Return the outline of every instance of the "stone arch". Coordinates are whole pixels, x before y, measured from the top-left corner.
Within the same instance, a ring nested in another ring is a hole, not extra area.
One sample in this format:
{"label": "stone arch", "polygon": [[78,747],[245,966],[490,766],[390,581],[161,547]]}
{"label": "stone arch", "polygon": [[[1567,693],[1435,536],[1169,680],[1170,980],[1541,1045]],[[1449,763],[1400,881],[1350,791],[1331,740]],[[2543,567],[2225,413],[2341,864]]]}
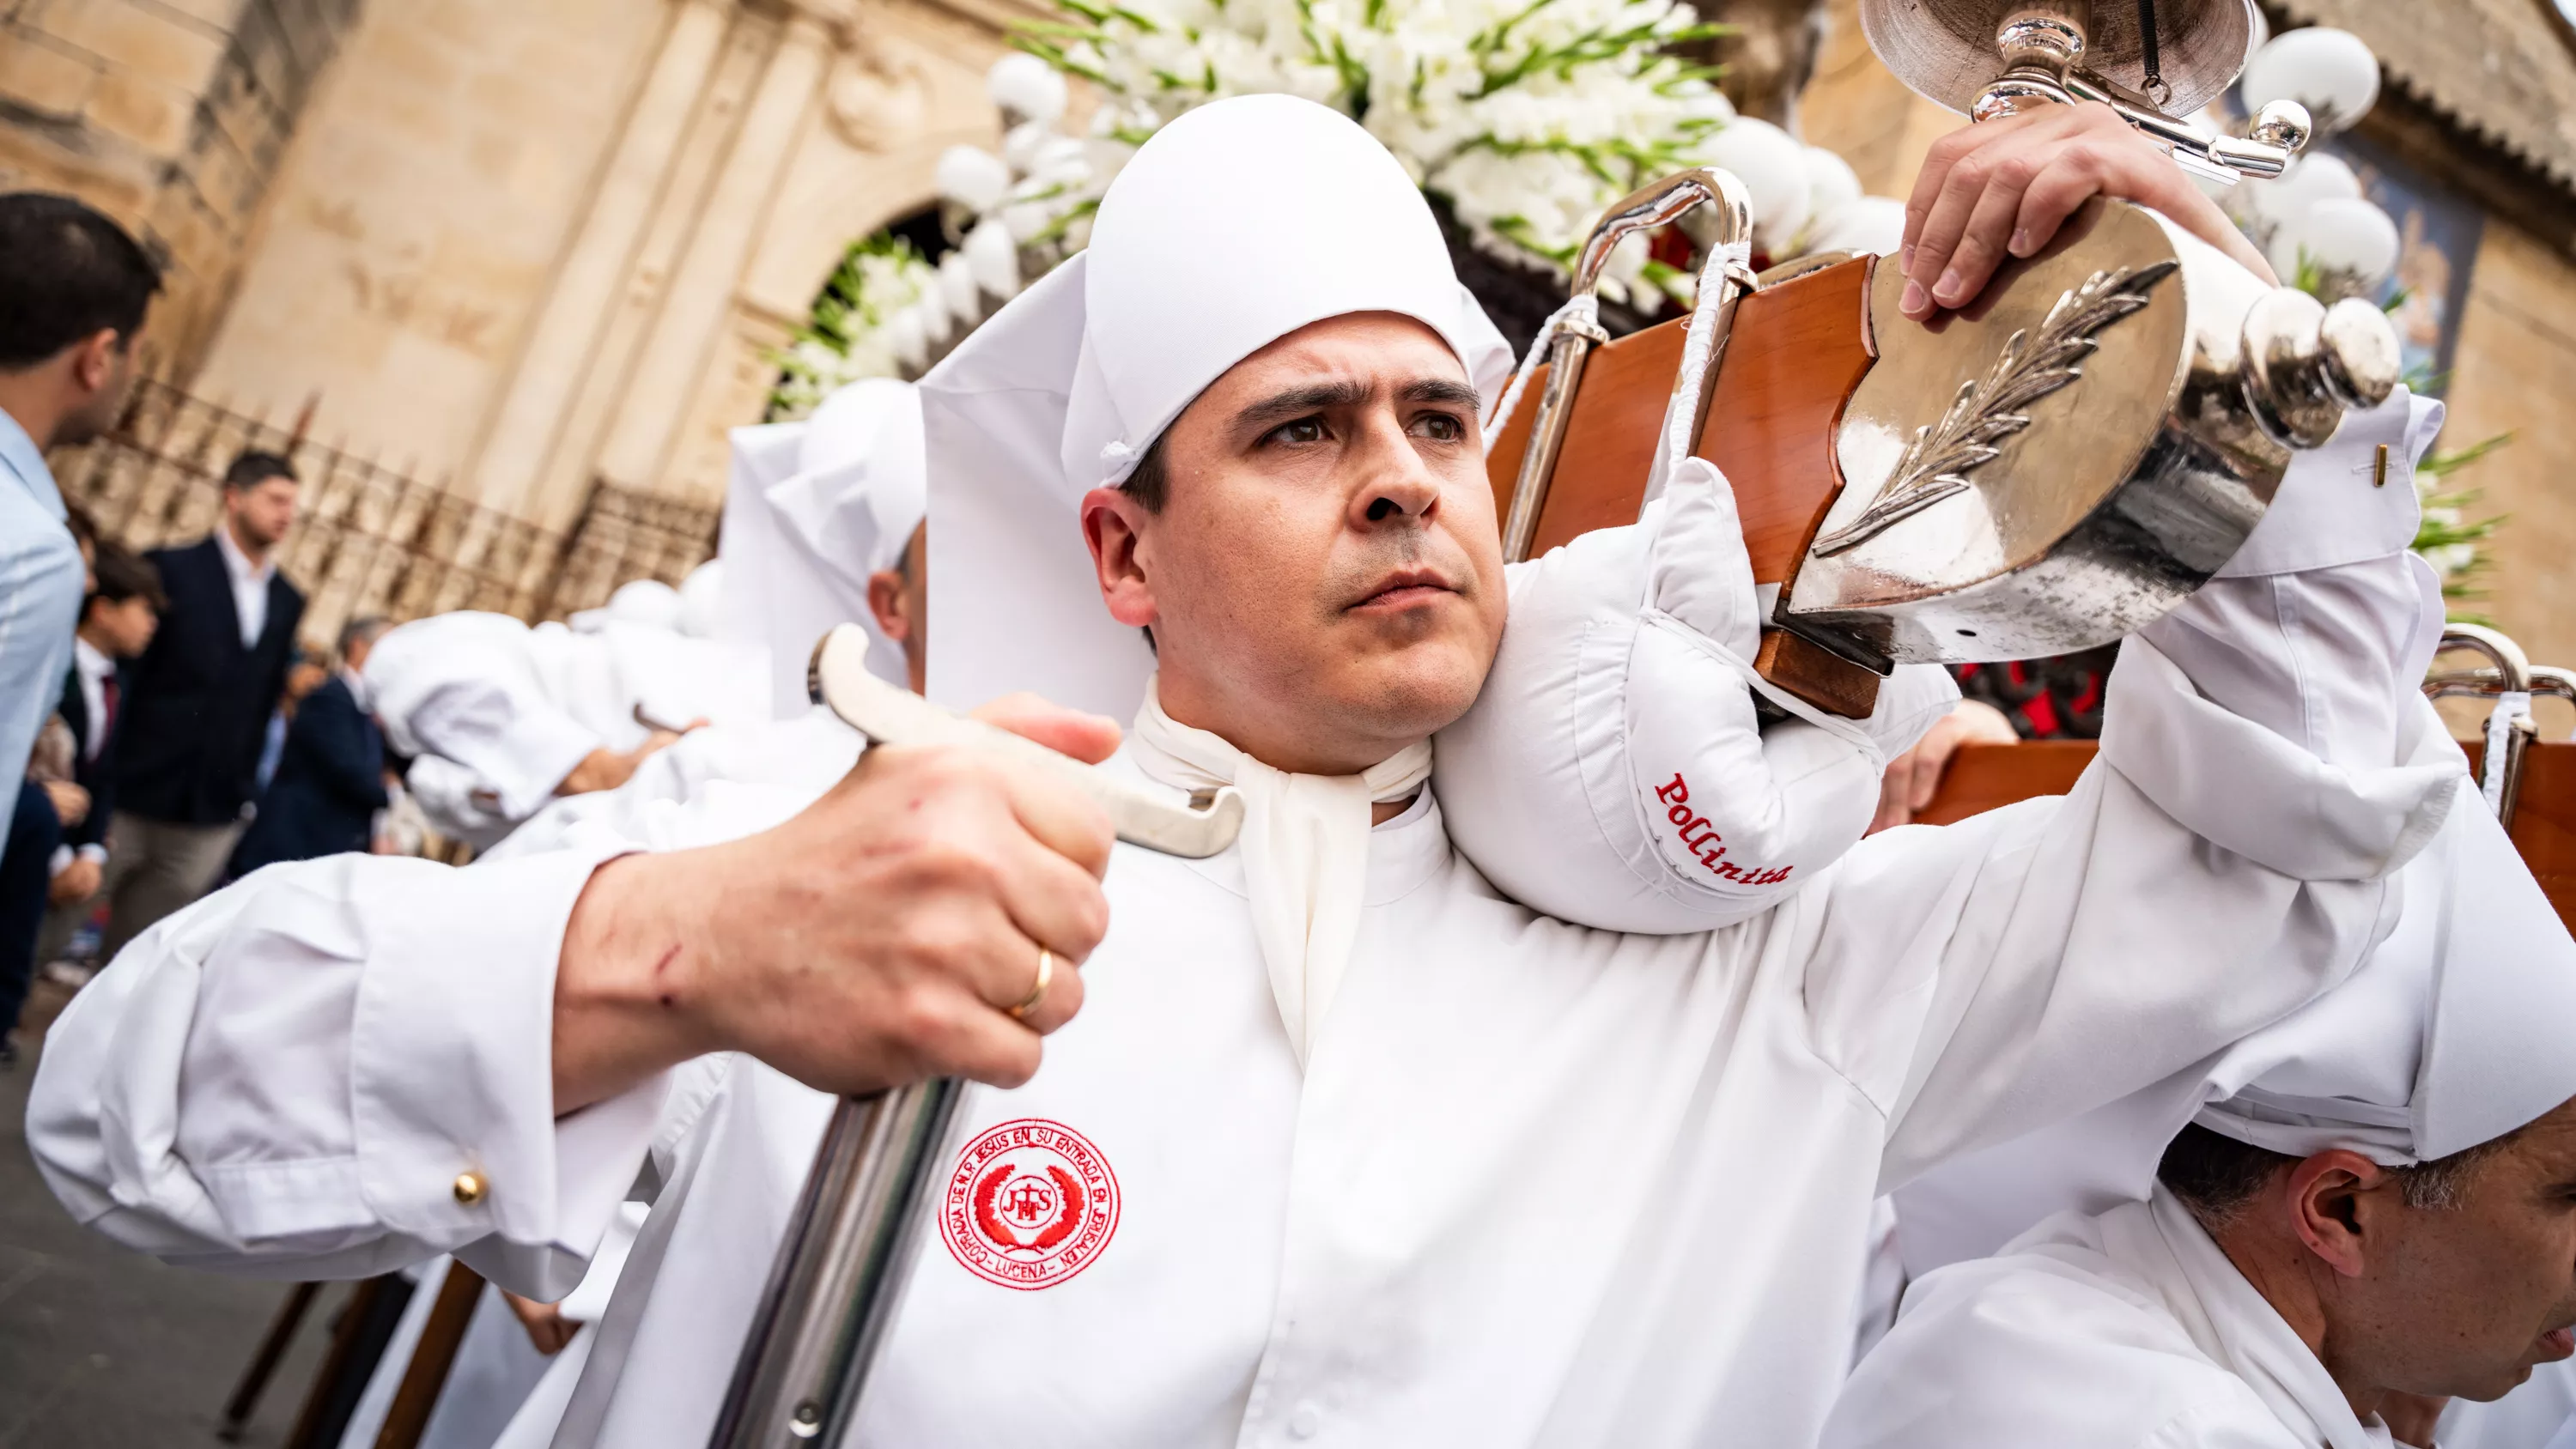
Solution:
{"label": "stone arch", "polygon": [[722,496],[730,428],[758,421],[776,373],[770,356],[810,314],[812,299],[831,275],[849,242],[936,203],[934,176],[938,156],[952,144],[999,147],[1000,121],[984,92],[983,73],[1008,48],[1000,32],[949,12],[899,4],[871,4],[864,8],[800,135],[763,219],[761,237],[736,290],[724,342],[712,360],[659,489],[664,495],[710,502]]}

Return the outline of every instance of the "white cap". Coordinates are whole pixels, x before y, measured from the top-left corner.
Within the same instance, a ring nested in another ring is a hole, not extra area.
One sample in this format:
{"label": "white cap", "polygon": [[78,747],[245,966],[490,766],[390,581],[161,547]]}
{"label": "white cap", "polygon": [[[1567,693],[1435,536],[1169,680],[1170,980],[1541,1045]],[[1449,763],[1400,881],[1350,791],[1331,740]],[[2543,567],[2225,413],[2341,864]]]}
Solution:
{"label": "white cap", "polygon": [[1144,144],[1104,194],[1087,249],[1012,300],[921,382],[930,473],[941,481],[931,500],[931,696],[964,707],[1019,688],[1124,720],[1136,711],[1153,662],[1139,633],[1106,614],[1080,530],[1077,503],[1090,488],[1123,482],[1147,448],[1200,392],[1248,354],[1316,320],[1378,310],[1419,319],[1448,342],[1491,407],[1510,369],[1510,350],[1457,279],[1436,223],[1413,180],[1381,144],[1339,112],[1292,96],[1264,95],[1218,101],[1177,118]]}
{"label": "white cap", "polygon": [[679,632],[694,638],[712,638],[716,635],[722,611],[723,571],[720,559],[709,559],[699,565],[686,576],[679,589],[681,609],[678,621]]}
{"label": "white cap", "polygon": [[2576,1096],[2576,944],[2501,826],[2466,785],[2435,843],[2402,872],[2403,914],[2389,937],[2346,985],[2230,1049],[2213,1072],[2197,1124],[2268,1150],[2299,1157],[2342,1147],[2394,1167],[2445,1157],[2512,1132]]}
{"label": "white cap", "polygon": [[898,566],[925,513],[925,479],[919,397],[912,383],[869,378],[836,390],[806,422],[735,429],[733,472],[727,495],[721,558],[727,562],[723,637],[769,649],[773,708],[785,717],[804,708],[806,665],[816,641],[838,623],[859,622],[870,634],[869,668],[880,677],[908,688],[909,672],[901,647],[881,634],[866,602],[869,575]]}

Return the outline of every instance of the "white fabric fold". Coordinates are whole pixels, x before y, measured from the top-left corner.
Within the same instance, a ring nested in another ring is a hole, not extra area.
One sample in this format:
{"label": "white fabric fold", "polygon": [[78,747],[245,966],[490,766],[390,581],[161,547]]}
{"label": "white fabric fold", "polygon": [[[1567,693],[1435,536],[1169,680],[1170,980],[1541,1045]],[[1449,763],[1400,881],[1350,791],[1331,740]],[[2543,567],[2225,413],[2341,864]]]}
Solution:
{"label": "white fabric fold", "polygon": [[2100,757],[2167,813],[2217,844],[2298,880],[2374,880],[2402,866],[2434,838],[2451,806],[2462,761],[2429,705],[2412,701],[2401,716],[2396,762],[2387,768],[2357,769],[2325,761],[2274,730],[2230,712],[2195,689],[2184,672],[2142,634],[2125,641],[2109,682]]}
{"label": "white fabric fold", "polygon": [[1352,956],[1365,894],[1368,841],[1374,803],[1407,800],[1421,790],[1431,774],[1433,751],[1428,740],[1407,747],[1360,775],[1322,776],[1289,773],[1260,762],[1213,733],[1176,722],[1164,711],[1152,680],[1136,719],[1131,754],[1141,771],[1159,782],[1186,790],[1233,785],[1246,799],[1246,820],[1240,839],[1253,923],[1284,1027],[1301,1064],[1307,1061]]}

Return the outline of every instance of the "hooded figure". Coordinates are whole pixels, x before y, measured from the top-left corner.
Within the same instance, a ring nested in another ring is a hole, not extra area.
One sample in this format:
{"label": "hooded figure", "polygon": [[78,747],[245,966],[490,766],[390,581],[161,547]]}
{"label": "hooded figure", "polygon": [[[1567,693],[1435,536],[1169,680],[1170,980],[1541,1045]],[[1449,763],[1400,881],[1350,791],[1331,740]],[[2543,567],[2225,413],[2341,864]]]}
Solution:
{"label": "hooded figure", "polygon": [[783,720],[807,707],[806,669],[815,643],[838,623],[857,622],[870,634],[869,669],[887,682],[910,687],[904,645],[888,637],[869,604],[869,580],[881,571],[900,571],[927,508],[920,403],[913,383],[869,378],[836,390],[806,421],[735,430],[733,475],[727,492],[722,552],[729,573],[719,636],[770,651],[772,709]]}
{"label": "hooded figure", "polygon": [[[713,615],[715,644],[737,657],[759,659],[771,719],[696,730],[645,762],[625,784],[610,791],[558,801],[516,832],[498,854],[506,858],[553,850],[577,834],[604,829],[647,840],[712,787],[769,786],[819,792],[852,768],[863,743],[854,731],[808,699],[807,667],[816,641],[837,624],[858,621],[869,632],[869,669],[891,683],[910,687],[907,645],[888,636],[870,601],[871,580],[885,571],[902,572],[924,512],[920,409],[912,384],[873,378],[837,390],[806,421],[736,428],[720,557],[693,574],[681,595],[698,599],[690,617]],[[723,580],[710,607],[703,584],[719,569]]]}
{"label": "hooded figure", "polygon": [[1942,1449],[2030,1444],[2082,1449],[2216,1445],[2356,1449],[2435,1442],[2406,1413],[2443,1397],[2490,1401],[2576,1346],[2576,1036],[2576,945],[2504,832],[2465,784],[2439,838],[2401,872],[2403,916],[2351,982],[2221,1055],[2177,1105],[2191,1120],[2173,1139],[2142,1202],[2049,1218],[1992,1257],[1938,1269],[1911,1286],[1897,1324],[1860,1365],[1826,1429],[1828,1449]]}

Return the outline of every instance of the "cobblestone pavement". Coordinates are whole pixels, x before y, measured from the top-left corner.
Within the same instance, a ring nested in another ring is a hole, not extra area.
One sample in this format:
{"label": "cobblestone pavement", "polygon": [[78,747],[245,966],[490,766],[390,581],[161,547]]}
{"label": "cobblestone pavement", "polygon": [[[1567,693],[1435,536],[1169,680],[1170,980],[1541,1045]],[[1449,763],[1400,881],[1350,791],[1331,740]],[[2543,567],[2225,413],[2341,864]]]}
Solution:
{"label": "cobblestone pavement", "polygon": [[[213,1445],[223,1404],[286,1293],[286,1286],[171,1268],[76,1225],[47,1191],[25,1145],[24,1112],[37,1057],[32,1045],[14,1070],[0,1073],[0,1449],[193,1449]],[[320,1296],[240,1443],[281,1447],[319,1362],[330,1317],[345,1290],[335,1288]],[[66,1000],[63,988],[42,982],[29,1002],[22,1042],[30,1043]]]}

